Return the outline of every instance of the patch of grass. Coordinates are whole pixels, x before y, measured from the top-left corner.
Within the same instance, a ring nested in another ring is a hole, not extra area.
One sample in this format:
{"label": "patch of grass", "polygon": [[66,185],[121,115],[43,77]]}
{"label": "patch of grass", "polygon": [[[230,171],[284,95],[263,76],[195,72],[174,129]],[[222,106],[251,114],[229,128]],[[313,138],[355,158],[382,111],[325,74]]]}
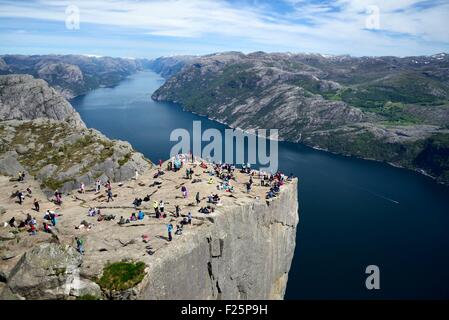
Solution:
{"label": "patch of grass", "polygon": [[118,160],[118,164],[121,166],[125,165],[131,158],[132,154],[131,152],[129,153],[127,153],[122,159]]}
{"label": "patch of grass", "polygon": [[143,280],[145,274],[144,270],[146,265],[142,262],[127,262],[123,261],[109,264],[103,269],[103,275],[99,278],[97,282],[103,290],[104,289],[119,291],[125,290],[133,287]]}

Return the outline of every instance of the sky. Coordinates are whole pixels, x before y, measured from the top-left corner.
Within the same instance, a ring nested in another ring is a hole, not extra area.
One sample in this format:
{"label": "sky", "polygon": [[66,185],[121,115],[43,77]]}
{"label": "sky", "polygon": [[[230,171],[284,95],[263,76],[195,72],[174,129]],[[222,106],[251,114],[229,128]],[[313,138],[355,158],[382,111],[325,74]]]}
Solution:
{"label": "sky", "polygon": [[143,58],[188,54],[198,55],[224,51],[240,51],[246,53],[257,51],[274,52],[297,52],[339,55],[368,56],[393,55],[397,56],[428,55],[449,51],[449,0],[227,0],[68,0],[0,0],[0,54],[78,54]]}

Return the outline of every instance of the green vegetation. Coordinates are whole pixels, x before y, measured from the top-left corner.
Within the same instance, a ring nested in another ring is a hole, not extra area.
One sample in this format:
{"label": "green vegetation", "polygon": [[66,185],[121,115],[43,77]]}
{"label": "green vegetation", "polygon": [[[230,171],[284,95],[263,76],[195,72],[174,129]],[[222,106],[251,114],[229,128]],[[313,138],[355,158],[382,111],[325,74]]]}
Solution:
{"label": "green vegetation", "polygon": [[127,262],[123,261],[109,264],[105,267],[103,271],[103,275],[99,278],[97,282],[103,289],[119,291],[128,289],[133,287],[143,280],[145,274],[144,270],[146,265],[142,262]]}
{"label": "green vegetation", "polygon": [[414,161],[415,165],[427,171],[431,174],[437,177],[441,181],[449,181],[449,133],[440,133],[434,135],[428,139],[427,139],[423,149]]}
{"label": "green vegetation", "polygon": [[[101,139],[89,132],[82,136],[72,143],[66,143],[58,147],[54,146],[55,141],[60,142],[70,135],[78,133],[70,128],[68,124],[49,122],[45,124],[36,124],[30,121],[22,124],[15,128],[15,135],[12,141],[9,145],[1,144],[2,152],[12,150],[18,145],[27,145],[32,142],[35,147],[29,149],[26,153],[19,155],[18,159],[20,163],[29,169],[31,175],[35,175],[45,166],[49,164],[56,165],[58,171],[51,176],[42,181],[41,187],[48,188],[54,190],[61,188],[67,182],[72,180],[71,178],[60,180],[55,178],[57,173],[65,171],[75,166],[82,164],[82,166],[77,174],[81,175],[87,172],[92,166],[105,160],[113,155],[113,142]],[[129,159],[132,155],[126,155],[124,160]]]}
{"label": "green vegetation", "polygon": [[131,158],[132,154],[131,152],[129,153],[127,153],[122,159],[118,160],[118,164],[121,166],[125,165]]}

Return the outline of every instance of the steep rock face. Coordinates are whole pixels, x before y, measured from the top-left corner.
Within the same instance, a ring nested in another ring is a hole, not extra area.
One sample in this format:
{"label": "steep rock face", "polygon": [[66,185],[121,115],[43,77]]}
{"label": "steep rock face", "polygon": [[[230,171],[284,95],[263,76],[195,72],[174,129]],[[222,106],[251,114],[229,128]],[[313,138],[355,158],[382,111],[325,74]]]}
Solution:
{"label": "steep rock face", "polygon": [[69,122],[71,125],[84,127],[85,126],[79,115],[68,102],[44,81],[39,79],[35,79],[29,75],[5,75],[0,77],[0,121],[16,119],[19,120],[31,120],[39,118],[45,118]]}
{"label": "steep rock face", "polygon": [[87,129],[80,116],[69,103],[43,80],[34,78],[29,75],[2,75],[0,79],[0,174],[15,176],[20,171],[26,171],[41,182],[41,187],[49,194],[56,190],[65,192],[78,188],[81,182],[87,185],[93,184],[99,177],[101,180],[122,181],[135,177],[135,170],[141,172],[151,164],[142,154],[135,152],[128,142],[110,140],[99,132],[92,129]]}
{"label": "steep rock face", "polygon": [[285,187],[279,198],[267,205],[264,200],[245,202],[225,209],[217,216],[212,219],[212,223],[202,229],[180,245],[167,250],[148,267],[148,275],[140,286],[139,299],[282,299],[284,295],[290,267],[295,248],[296,228],[298,221],[297,182]]}

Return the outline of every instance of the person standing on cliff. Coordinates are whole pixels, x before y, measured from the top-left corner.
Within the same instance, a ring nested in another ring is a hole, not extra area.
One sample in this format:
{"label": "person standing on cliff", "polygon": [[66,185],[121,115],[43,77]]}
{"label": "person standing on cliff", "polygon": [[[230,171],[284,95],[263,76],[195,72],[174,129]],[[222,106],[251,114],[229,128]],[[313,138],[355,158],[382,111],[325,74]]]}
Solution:
{"label": "person standing on cliff", "polygon": [[196,194],[196,199],[195,197],[196,201],[196,204],[199,205],[200,201],[200,194],[198,191]]}
{"label": "person standing on cliff", "polygon": [[108,203],[111,199],[111,201],[114,201],[113,196],[111,189],[108,189],[107,192],[107,196],[108,196],[107,201]]}
{"label": "person standing on cliff", "polygon": [[33,202],[35,210],[35,211],[39,212],[40,208],[40,206],[38,200],[35,198]]}
{"label": "person standing on cliff", "polygon": [[169,223],[167,227],[168,235],[168,241],[172,241],[172,236],[173,226],[170,222],[170,225]]}
{"label": "person standing on cliff", "polygon": [[96,191],[99,192],[100,192],[101,184],[100,180],[97,180],[96,183]]}

